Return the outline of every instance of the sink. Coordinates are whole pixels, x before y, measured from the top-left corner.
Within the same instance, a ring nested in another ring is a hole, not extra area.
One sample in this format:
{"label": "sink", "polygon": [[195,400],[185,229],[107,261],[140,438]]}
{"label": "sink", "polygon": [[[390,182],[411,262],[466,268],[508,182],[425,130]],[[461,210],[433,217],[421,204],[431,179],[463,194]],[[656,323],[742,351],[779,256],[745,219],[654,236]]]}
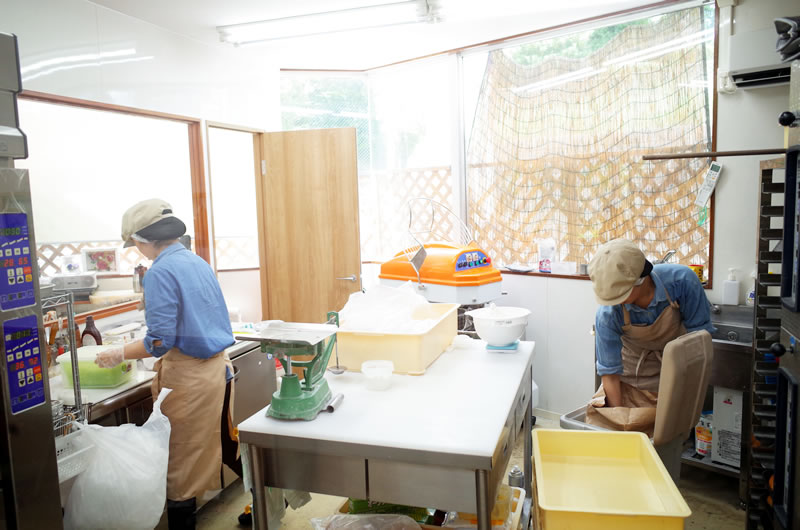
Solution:
{"label": "sink", "polygon": [[754,308],[750,306],[735,306],[721,305],[712,307],[712,325],[717,329],[712,335],[714,354],[710,385],[717,386],[745,391],[749,389],[752,358]]}
{"label": "sink", "polygon": [[712,334],[712,340],[752,344],[753,340],[753,330],[754,308],[750,306],[712,305],[712,325],[718,330]]}
{"label": "sink", "polygon": [[712,340],[734,342],[748,344],[752,344],[753,338],[753,330],[752,325],[745,326],[736,324],[716,322],[711,321],[716,330],[712,335]]}

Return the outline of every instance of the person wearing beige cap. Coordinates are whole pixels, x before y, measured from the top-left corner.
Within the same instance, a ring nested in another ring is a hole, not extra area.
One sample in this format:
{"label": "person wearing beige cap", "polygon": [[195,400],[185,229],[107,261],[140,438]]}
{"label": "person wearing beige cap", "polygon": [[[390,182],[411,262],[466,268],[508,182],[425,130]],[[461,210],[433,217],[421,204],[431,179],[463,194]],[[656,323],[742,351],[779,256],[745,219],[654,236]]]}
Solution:
{"label": "person wearing beige cap", "polygon": [[184,223],[174,215],[170,205],[161,199],[151,199],[134,204],[124,214],[122,220],[122,239],[126,248],[135,245],[142,254],[154,262],[143,278],[147,332],[145,339],[100,353],[95,362],[102,367],[112,367],[127,359],[157,357],[152,388],[154,399],[163,387],[173,389],[162,405],[162,412],[170,419],[171,431],[167,477],[167,512],[169,529],[195,529],[196,497],[206,491],[220,488],[220,469],[223,460],[241,473],[241,461],[236,459],[237,449],[230,416],[233,403],[232,366],[224,350],[234,342],[227,308],[216,276],[208,263],[177,241],[187,231]]}
{"label": "person wearing beige cap", "polygon": [[643,390],[657,391],[661,365],[661,353],[667,343],[688,332],[704,329],[712,333],[710,306],[697,275],[687,266],[675,264],[652,264],[634,242],[623,239],[615,239],[602,245],[589,264],[588,271],[599,307],[596,313],[595,331],[596,369],[601,378],[607,406],[622,406],[621,382]]}

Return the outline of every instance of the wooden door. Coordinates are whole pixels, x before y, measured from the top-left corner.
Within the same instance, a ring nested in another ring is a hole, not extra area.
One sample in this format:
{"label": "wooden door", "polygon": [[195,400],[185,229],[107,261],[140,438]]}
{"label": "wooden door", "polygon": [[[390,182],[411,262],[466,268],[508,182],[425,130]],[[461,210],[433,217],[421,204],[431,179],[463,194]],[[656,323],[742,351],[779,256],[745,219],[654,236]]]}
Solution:
{"label": "wooden door", "polygon": [[356,139],[355,128],[263,133],[256,139],[261,155],[256,163],[260,262],[263,318],[283,320],[289,322],[324,322],[328,311],[341,310],[351,293],[361,289],[360,246],[358,219],[358,197]]}

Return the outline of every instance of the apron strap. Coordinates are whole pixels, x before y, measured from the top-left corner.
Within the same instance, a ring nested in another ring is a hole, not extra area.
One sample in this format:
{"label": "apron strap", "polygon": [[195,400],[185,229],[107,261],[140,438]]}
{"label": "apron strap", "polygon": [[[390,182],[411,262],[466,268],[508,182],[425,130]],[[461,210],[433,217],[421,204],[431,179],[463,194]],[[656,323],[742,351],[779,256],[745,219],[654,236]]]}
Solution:
{"label": "apron strap", "polygon": [[621,304],[623,315],[624,322],[623,323],[624,326],[629,326],[631,325],[630,316],[629,312],[625,306],[625,304]]}
{"label": "apron strap", "polygon": [[635,372],[635,386],[639,387],[638,386],[639,373],[641,366],[650,354],[654,354],[659,362],[662,362],[662,356],[660,352],[652,350],[644,350],[640,353]]}
{"label": "apron strap", "polygon": [[[663,286],[666,298],[670,305],[672,307],[675,309],[679,309],[680,307],[678,302],[677,301],[673,301],[670,296],[666,287],[667,286]],[[655,272],[651,272],[651,275],[656,276]]]}

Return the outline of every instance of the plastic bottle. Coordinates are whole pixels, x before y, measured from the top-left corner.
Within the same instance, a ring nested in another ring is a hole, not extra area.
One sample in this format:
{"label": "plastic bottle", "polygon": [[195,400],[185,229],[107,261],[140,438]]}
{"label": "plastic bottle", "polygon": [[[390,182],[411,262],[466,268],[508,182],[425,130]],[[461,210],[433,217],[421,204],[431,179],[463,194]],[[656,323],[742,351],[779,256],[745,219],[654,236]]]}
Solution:
{"label": "plastic bottle", "polygon": [[92,316],[87,316],[85,328],[81,337],[82,346],[98,345],[102,345],[102,335],[96,327]]}
{"label": "plastic bottle", "polygon": [[540,240],[538,245],[539,251],[539,272],[544,273],[550,273],[552,270],[552,262],[555,258],[555,241],[551,238]]}
{"label": "plastic bottle", "polygon": [[736,278],[734,268],[729,268],[728,279],[723,282],[722,305],[738,305],[739,297],[739,282]]}
{"label": "plastic bottle", "polygon": [[705,456],[711,456],[713,433],[712,423],[713,419],[713,411],[703,411],[695,428],[695,449],[696,453]]}
{"label": "plastic bottle", "polygon": [[755,288],[756,272],[755,270],[751,273],[752,281],[751,287],[747,294],[745,302],[746,306],[754,306],[755,300]]}

